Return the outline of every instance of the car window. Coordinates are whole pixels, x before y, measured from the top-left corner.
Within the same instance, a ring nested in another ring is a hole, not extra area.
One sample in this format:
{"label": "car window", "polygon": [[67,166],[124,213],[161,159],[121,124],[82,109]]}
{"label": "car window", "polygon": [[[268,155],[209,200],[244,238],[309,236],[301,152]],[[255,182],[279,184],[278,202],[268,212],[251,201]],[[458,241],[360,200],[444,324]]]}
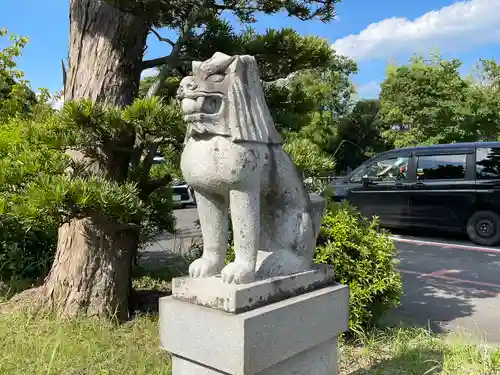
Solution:
{"label": "car window", "polygon": [[417,179],[420,180],[447,179],[465,179],[466,155],[462,155],[437,155],[419,156],[417,162]]}
{"label": "car window", "polygon": [[478,148],[476,152],[476,173],[477,179],[500,179],[500,148]]}
{"label": "car window", "polygon": [[368,177],[372,182],[381,181],[388,181],[407,180],[407,172],[409,157],[393,157],[377,161],[366,168],[362,177]]}
{"label": "car window", "polygon": [[353,183],[357,183],[361,182],[362,177],[365,175],[366,168],[367,167],[363,166],[353,173],[350,179],[349,178],[349,182]]}

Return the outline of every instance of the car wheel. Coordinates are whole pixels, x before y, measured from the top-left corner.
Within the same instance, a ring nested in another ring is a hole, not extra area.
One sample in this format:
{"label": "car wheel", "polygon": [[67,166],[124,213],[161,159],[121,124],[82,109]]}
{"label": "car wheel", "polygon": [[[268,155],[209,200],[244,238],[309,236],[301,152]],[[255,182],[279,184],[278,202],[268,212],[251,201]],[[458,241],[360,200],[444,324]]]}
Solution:
{"label": "car wheel", "polygon": [[468,221],[466,230],[469,237],[474,243],[482,245],[491,246],[498,244],[500,241],[500,216],[493,212],[489,211],[478,211],[472,215]]}

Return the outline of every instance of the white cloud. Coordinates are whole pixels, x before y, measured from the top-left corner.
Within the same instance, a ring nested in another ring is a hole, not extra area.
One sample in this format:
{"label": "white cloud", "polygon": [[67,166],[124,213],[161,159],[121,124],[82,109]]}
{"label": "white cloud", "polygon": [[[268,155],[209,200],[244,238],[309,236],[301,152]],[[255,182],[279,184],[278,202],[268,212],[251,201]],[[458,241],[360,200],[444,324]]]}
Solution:
{"label": "white cloud", "polygon": [[356,85],[356,93],[359,98],[364,99],[368,99],[377,98],[380,92],[380,82],[376,81],[369,81],[369,82],[358,85]]}
{"label": "white cloud", "polygon": [[389,18],[370,25],[358,34],[353,34],[335,41],[333,48],[340,54],[346,55],[356,60],[379,58],[389,58],[403,53],[426,52],[437,49],[441,51],[451,51],[462,50],[472,47],[500,41],[500,0],[471,0],[467,1],[459,1],[449,6],[425,14],[413,20],[400,17]]}
{"label": "white cloud", "polygon": [[[61,108],[64,102],[64,99],[61,92],[51,94],[51,96],[45,103],[51,106],[53,109],[58,110]],[[36,97],[39,99],[42,94],[41,92],[35,92]]]}
{"label": "white cloud", "polygon": [[141,79],[148,77],[156,76],[158,74],[158,70],[155,68],[150,68],[142,71],[141,75]]}
{"label": "white cloud", "polygon": [[64,100],[61,95],[61,97],[51,101],[49,103],[53,109],[58,110],[61,108],[64,103]]}

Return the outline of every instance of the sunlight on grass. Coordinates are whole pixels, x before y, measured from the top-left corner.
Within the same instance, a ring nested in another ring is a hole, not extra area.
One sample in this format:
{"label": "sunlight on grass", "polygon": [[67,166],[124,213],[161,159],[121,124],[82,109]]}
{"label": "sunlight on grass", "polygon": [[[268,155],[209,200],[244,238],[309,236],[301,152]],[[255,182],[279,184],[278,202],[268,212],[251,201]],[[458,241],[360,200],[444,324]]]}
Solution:
{"label": "sunlight on grass", "polygon": [[340,375],[500,375],[500,347],[493,348],[486,345],[479,345],[461,342],[448,342],[424,329],[411,329],[400,328],[375,331],[367,334],[354,345],[341,345]]}
{"label": "sunlight on grass", "polygon": [[0,315],[0,374],[18,375],[16,374],[73,375],[95,374],[102,375],[121,374],[154,375],[171,374],[169,356],[159,351],[157,319],[151,317],[137,317],[134,321],[117,327],[88,318],[62,322],[49,317],[35,318],[25,313]]}
{"label": "sunlight on grass", "polygon": [[[109,375],[113,374],[144,375],[171,375],[171,369],[168,355],[159,349],[157,319],[152,316],[139,316],[131,322],[120,326],[99,322],[93,319],[83,318],[70,321],[57,321],[50,317],[35,318],[26,313],[0,314],[0,374],[25,375],[35,374],[52,375]],[[474,345],[462,343],[447,343],[440,338],[424,330],[399,328],[378,331],[368,334],[354,345],[340,344],[340,375],[493,375],[500,374],[500,348],[493,349],[485,345]]]}
{"label": "sunlight on grass", "polygon": [[[149,308],[136,310],[152,312],[147,315],[140,313],[130,322],[119,326],[88,318],[81,318],[68,321],[57,320],[49,316],[35,317],[26,312],[19,312],[0,315],[0,375],[171,375],[170,357],[159,349],[157,311],[157,303],[159,296],[170,294],[170,279],[182,273],[189,262],[184,259],[164,267],[137,267],[134,271],[134,284],[139,304],[150,304]],[[493,348],[485,344],[476,345],[460,340],[446,340],[423,329],[394,328],[394,329],[377,330],[364,334],[357,342],[339,345],[339,375],[500,375],[500,347]],[[0,287],[0,302],[6,297],[26,287],[27,283],[11,283]]]}

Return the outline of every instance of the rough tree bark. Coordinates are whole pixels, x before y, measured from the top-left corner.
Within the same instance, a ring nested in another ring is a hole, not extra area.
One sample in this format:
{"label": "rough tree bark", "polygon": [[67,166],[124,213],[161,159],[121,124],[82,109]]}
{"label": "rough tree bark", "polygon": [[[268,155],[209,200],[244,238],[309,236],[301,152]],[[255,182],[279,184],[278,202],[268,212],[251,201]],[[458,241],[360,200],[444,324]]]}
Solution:
{"label": "rough tree bark", "polygon": [[70,14],[69,63],[65,91],[65,100],[69,100],[81,98],[89,98],[99,102],[103,102],[119,106],[125,106],[132,103],[138,89],[148,29],[147,23],[130,14],[125,14],[110,6],[102,0],[70,0]]}
{"label": "rough tree bark", "polygon": [[[39,304],[42,308],[50,308],[63,317],[81,314],[103,316],[114,316],[122,320],[127,319],[132,257],[136,250],[138,234],[136,229],[103,222],[96,218],[73,218],[60,228],[56,256],[50,272],[44,283],[36,293]],[[132,103],[139,86],[142,60],[146,44],[148,25],[137,17],[119,11],[100,0],[70,0],[70,12],[69,62],[64,90],[64,100],[85,98],[115,106],[125,106]],[[108,159],[101,169],[109,179],[119,182],[126,181],[129,167],[130,152],[123,151],[134,147],[134,136],[122,135],[112,142],[113,149],[104,151]]]}
{"label": "rough tree bark", "polygon": [[83,313],[87,315],[103,317],[115,317],[121,320],[128,319],[128,304],[130,267],[135,248],[137,244],[135,231],[121,227],[108,222],[101,222],[88,218],[70,220],[59,228],[59,233],[57,251],[52,268],[44,284],[37,293],[38,302],[41,306],[53,310],[60,316],[75,316]]}

